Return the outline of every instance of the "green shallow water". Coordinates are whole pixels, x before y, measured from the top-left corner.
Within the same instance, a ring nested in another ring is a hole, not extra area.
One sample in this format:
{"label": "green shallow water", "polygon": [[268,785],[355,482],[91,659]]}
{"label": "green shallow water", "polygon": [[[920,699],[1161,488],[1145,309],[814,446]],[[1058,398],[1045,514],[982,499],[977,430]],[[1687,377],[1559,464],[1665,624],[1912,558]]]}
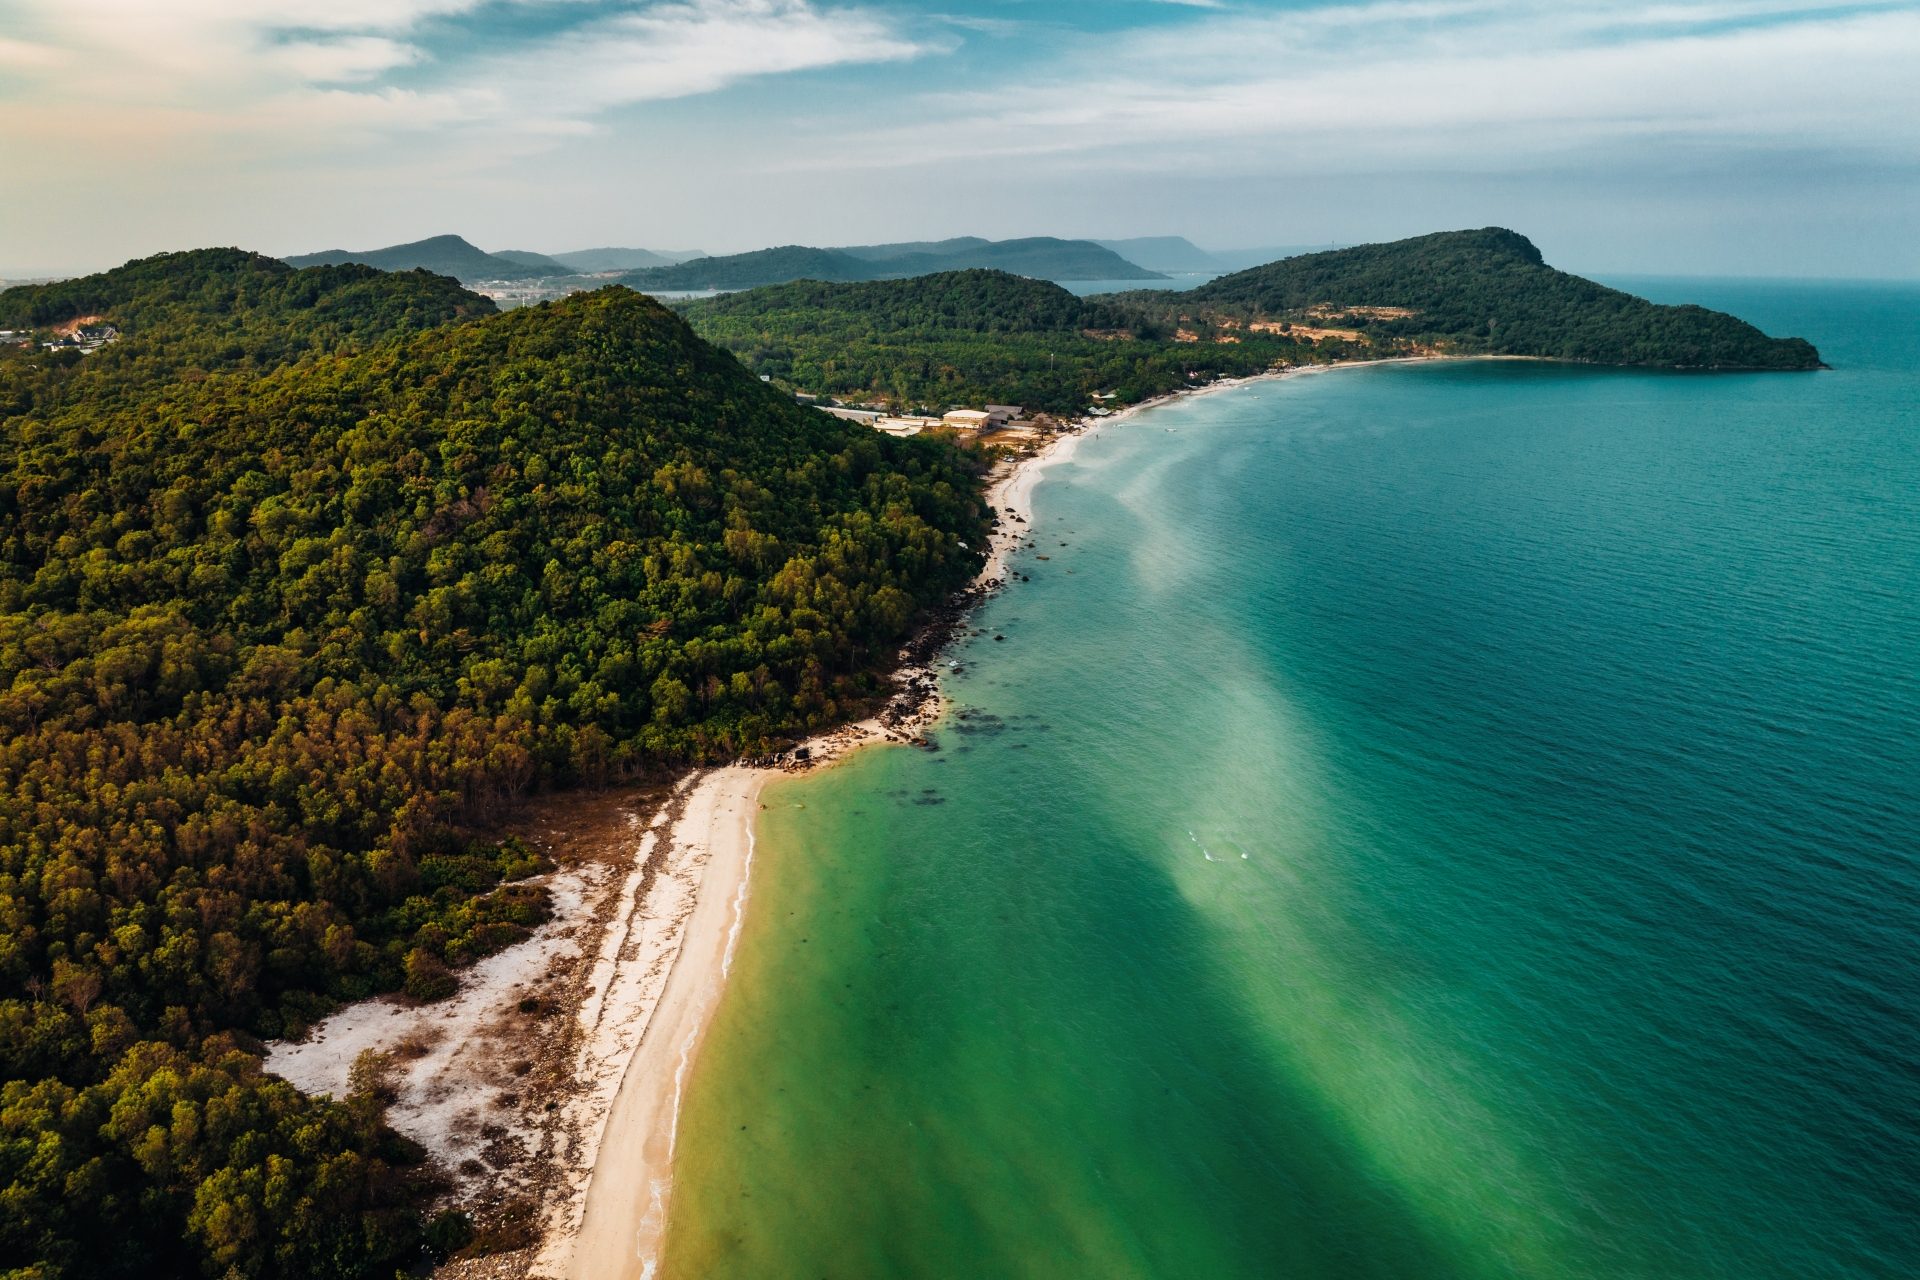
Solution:
{"label": "green shallow water", "polygon": [[985,606],[933,753],[888,748],[768,791],[742,948],[688,1093],[664,1273],[678,1277],[1893,1277],[1920,1274],[1920,732],[1920,290],[1640,283],[1814,338],[1838,370],[1825,375],[1695,377],[1484,363],[1342,371],[1184,402],[1097,437],[1041,485],[1025,582]]}

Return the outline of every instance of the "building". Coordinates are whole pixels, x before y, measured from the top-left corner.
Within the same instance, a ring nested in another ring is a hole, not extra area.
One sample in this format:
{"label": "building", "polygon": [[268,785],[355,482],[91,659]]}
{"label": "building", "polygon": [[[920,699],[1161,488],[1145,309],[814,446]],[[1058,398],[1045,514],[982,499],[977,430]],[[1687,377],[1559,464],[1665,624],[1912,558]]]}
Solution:
{"label": "building", "polygon": [[834,406],[817,406],[825,412],[842,419],[871,426],[885,415],[878,411]]}
{"label": "building", "polygon": [[990,428],[995,429],[1003,428],[1024,416],[1023,406],[988,404],[985,411],[988,415]]}
{"label": "building", "polygon": [[981,431],[988,428],[992,420],[991,415],[985,410],[961,409],[947,412],[941,420],[944,425],[963,431]]}

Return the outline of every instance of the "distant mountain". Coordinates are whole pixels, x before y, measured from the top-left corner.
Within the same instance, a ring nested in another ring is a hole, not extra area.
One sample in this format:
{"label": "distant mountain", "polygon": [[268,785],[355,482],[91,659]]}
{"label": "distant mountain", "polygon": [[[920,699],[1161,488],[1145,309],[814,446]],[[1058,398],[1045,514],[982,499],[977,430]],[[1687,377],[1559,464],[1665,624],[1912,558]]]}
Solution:
{"label": "distant mountain", "polygon": [[953,240],[827,249],[793,245],[740,254],[698,259],[668,267],[655,267],[628,273],[620,281],[640,290],[745,289],[803,279],[842,283],[903,278],[957,270],[984,269],[1049,280],[1146,280],[1163,278],[1094,243],[1041,237],[994,242],[968,237]]}
{"label": "distant mountain", "polygon": [[1547,266],[1539,250],[1526,237],[1505,228],[1483,228],[1297,256],[1226,276],[1175,297],[1187,311],[1352,330],[1378,345],[1399,344],[1465,354],[1523,355],[1594,363],[1708,369],[1814,369],[1822,366],[1816,349],[1802,338],[1777,339],[1730,315],[1695,306],[1662,306]]}
{"label": "distant mountain", "polygon": [[620,282],[638,290],[735,290],[800,279],[851,281],[873,279],[883,272],[878,265],[836,250],[790,245],[732,255],[702,258],[683,263],[632,271],[620,277]]}
{"label": "distant mountain", "polygon": [[1100,241],[1096,243],[1130,261],[1155,271],[1171,274],[1185,274],[1229,270],[1240,264],[1224,262],[1213,254],[1199,248],[1183,237],[1163,236]]}
{"label": "distant mountain", "polygon": [[549,255],[554,260],[574,272],[594,274],[664,266],[707,256],[702,250],[662,251],[639,248],[604,247]]}
{"label": "distant mountain", "polygon": [[574,274],[574,269],[570,268],[551,256],[530,251],[510,250],[493,251],[490,256],[538,271],[545,275],[556,276]]}
{"label": "distant mountain", "polygon": [[529,266],[510,258],[486,253],[458,235],[443,235],[416,242],[367,251],[330,250],[283,259],[296,268],[357,263],[389,271],[422,269],[466,282],[493,279],[526,279],[548,274],[547,270]]}

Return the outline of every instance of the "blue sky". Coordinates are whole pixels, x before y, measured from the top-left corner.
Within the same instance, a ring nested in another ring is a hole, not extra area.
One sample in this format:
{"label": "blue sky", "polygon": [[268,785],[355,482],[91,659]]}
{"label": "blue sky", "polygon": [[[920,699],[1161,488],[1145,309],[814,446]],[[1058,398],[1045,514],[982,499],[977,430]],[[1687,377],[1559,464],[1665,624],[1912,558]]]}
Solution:
{"label": "blue sky", "polygon": [[167,248],[232,242],[276,253],[376,245],[454,230],[487,247],[555,250],[611,243],[728,251],[786,242],[831,243],[944,236],[1183,234],[1213,248],[1346,242],[1497,222],[1528,232],[1557,264],[1596,271],[1920,277],[1920,4],[1694,0],[1572,6],[1543,0],[1377,0],[1340,4],[1197,0],[909,0],[88,0],[0,0],[0,274],[87,269]]}

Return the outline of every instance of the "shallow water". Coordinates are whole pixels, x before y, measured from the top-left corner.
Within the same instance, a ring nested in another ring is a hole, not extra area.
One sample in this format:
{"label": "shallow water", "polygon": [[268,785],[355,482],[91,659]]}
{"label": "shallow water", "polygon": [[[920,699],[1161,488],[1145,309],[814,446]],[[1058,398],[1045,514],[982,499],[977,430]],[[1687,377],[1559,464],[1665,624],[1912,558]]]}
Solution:
{"label": "shallow water", "polygon": [[1837,370],[1819,375],[1685,376],[1498,363],[1382,367],[1268,383],[1155,410],[1091,440],[1041,484],[1026,582],[989,603],[948,687],[958,706],[932,753],[888,748],[767,792],[747,933],[689,1093],[664,1272],[679,1277],[1890,1277],[1920,1274],[1920,964],[1920,396],[1920,290],[1631,281],[1637,292],[1703,302],[1814,340]]}

